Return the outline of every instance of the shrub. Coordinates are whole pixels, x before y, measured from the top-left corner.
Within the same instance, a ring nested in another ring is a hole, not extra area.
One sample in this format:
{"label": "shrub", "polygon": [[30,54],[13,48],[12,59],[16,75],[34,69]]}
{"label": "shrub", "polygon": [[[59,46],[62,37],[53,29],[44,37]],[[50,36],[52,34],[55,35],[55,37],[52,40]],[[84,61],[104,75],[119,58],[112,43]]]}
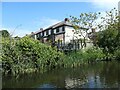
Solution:
{"label": "shrub", "polygon": [[118,49],[114,51],[114,55],[115,59],[120,60],[120,48],[118,48]]}
{"label": "shrub", "polygon": [[2,43],[3,47],[2,50],[3,48],[2,58],[1,56],[3,68],[3,73],[6,74],[10,73],[16,75],[20,73],[26,73],[35,71],[39,71],[43,72],[47,70],[49,67],[49,69],[56,68],[56,66],[60,65],[62,60],[63,54],[59,52],[56,51],[58,50],[54,48],[54,49],[49,46],[43,44],[38,41],[28,37],[23,37],[25,38],[22,38],[18,40],[6,38],[3,38],[3,42]]}
{"label": "shrub", "polygon": [[82,55],[83,55],[84,60],[87,60],[88,62],[92,62],[100,60],[105,57],[105,55],[102,50],[103,49],[101,49],[97,47],[91,47],[93,48],[89,48],[85,50],[84,50]]}
{"label": "shrub", "polygon": [[102,50],[102,49],[95,47],[91,47],[93,48],[90,48],[79,50],[75,52],[76,51],[71,52],[66,55],[65,54],[64,62],[63,60],[64,67],[75,67],[80,65],[83,64],[95,62],[99,60],[100,60],[104,59],[105,55]]}

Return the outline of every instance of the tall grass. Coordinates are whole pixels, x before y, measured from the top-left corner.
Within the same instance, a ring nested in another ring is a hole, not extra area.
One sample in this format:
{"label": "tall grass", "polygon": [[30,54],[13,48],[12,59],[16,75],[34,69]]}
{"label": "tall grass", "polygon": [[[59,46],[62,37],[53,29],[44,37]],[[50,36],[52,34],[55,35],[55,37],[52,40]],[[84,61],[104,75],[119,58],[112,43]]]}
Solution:
{"label": "tall grass", "polygon": [[77,52],[73,51],[74,52],[69,53],[66,55],[65,56],[64,63],[66,68],[67,67],[74,67],[78,66],[82,64],[91,63],[102,60],[103,58],[104,60],[105,55],[101,49],[96,47],[91,47],[91,48],[79,50]]}

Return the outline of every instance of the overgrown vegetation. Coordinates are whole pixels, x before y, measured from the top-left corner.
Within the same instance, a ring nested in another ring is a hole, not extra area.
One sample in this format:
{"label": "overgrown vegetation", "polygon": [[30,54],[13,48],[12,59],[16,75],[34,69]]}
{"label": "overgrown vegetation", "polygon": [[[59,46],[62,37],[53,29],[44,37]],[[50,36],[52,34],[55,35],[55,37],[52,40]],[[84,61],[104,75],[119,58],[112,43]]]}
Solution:
{"label": "overgrown vegetation", "polygon": [[96,42],[99,47],[102,48],[103,48],[103,50],[107,57],[110,57],[112,54],[112,57],[117,57],[115,58],[119,60],[120,56],[119,52],[120,50],[120,16],[118,16],[118,11],[114,8],[115,9],[110,10],[112,11],[106,12],[106,17],[102,17],[102,24],[98,26],[100,26],[99,30],[100,28],[100,30],[97,34]]}
{"label": "overgrown vegetation", "polygon": [[59,66],[60,66],[61,63],[60,63],[63,59],[62,60],[63,54],[59,52],[57,52],[57,51],[54,47],[54,49],[49,46],[45,45],[41,43],[40,42],[28,37],[23,37],[25,38],[22,38],[18,40],[7,38],[3,38],[2,47],[3,45],[2,49],[3,47],[2,57],[3,73],[6,74],[11,73],[15,75],[19,74],[20,73],[24,73],[29,72],[38,71],[42,72],[47,70],[49,66],[49,69],[55,68]]}
{"label": "overgrown vegetation", "polygon": [[94,62],[97,60],[101,60],[100,59],[105,56],[99,48],[91,48],[87,50],[80,50],[75,53],[74,51],[69,53],[70,54],[65,55],[65,54],[58,51],[57,50],[56,48],[52,48],[51,46],[46,46],[48,45],[43,44],[38,41],[28,37],[24,37],[20,39],[11,39],[8,37],[5,38],[1,38],[3,39],[2,42],[3,47],[2,58],[3,74],[9,74],[18,75],[24,73],[28,73],[37,71],[44,72],[50,69],[58,68],[63,67],[75,67],[80,65],[81,64],[85,64],[89,62],[89,63]]}
{"label": "overgrown vegetation", "polygon": [[78,66],[82,64],[93,63],[104,59],[105,57],[105,55],[101,49],[96,47],[91,47],[93,48],[83,49],[85,50],[80,50],[76,52],[75,51],[71,52],[66,55],[65,54],[65,58],[63,62],[64,62],[65,67],[74,67]]}
{"label": "overgrown vegetation", "polygon": [[[115,58],[118,59],[120,58],[119,52],[120,48],[119,49],[120,45],[120,17],[118,13],[118,9],[117,11],[115,8],[110,11],[107,11],[105,17],[99,15],[102,13],[84,13],[80,14],[80,17],[71,16],[73,17],[71,17],[71,21],[75,28],[77,34],[79,35],[84,37],[84,41],[85,41],[85,38],[88,38],[93,41],[93,44],[98,47],[101,48],[106,56],[105,59],[108,60],[113,59],[113,57],[117,57]],[[101,22],[99,23],[96,22],[98,21],[95,21],[99,18],[97,17],[101,18]],[[82,34],[82,32],[84,32],[84,36]],[[98,30],[100,31],[95,31]],[[82,29],[81,27],[82,25]],[[92,56],[91,54],[90,56]]]}

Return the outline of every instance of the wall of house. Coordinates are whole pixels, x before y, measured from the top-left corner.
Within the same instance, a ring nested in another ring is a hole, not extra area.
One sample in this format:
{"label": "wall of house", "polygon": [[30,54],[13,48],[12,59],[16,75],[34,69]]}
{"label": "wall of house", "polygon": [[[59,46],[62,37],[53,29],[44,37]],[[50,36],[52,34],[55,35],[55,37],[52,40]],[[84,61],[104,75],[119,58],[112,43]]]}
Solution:
{"label": "wall of house", "polygon": [[71,39],[72,40],[73,40],[74,32],[73,33],[74,28],[73,27],[65,26],[65,43],[69,43]]}
{"label": "wall of house", "polygon": [[63,34],[59,34],[61,35],[55,35],[55,41],[62,40],[63,42],[63,36],[64,38]]}
{"label": "wall of house", "polygon": [[86,47],[83,47],[87,49],[88,48],[89,48],[93,47],[93,43],[88,41],[86,43]]}

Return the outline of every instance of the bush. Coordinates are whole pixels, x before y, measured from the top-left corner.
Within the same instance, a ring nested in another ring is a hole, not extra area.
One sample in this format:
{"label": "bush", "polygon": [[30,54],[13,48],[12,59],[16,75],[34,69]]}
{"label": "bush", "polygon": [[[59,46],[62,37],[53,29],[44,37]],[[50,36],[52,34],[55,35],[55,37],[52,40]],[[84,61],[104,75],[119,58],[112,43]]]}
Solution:
{"label": "bush", "polygon": [[3,51],[1,59],[2,59],[3,71],[4,74],[8,74],[8,73],[16,75],[20,73],[25,73],[37,71],[41,71],[42,72],[47,71],[48,67],[49,69],[56,68],[56,66],[60,66],[61,63],[60,63],[63,59],[63,54],[59,52],[56,51],[58,50],[54,48],[54,49],[49,46],[43,44],[38,41],[28,37],[23,37],[25,38],[22,38],[18,40],[6,38],[3,38],[3,43],[2,41],[3,48],[2,46]]}
{"label": "bush", "polygon": [[114,51],[114,55],[115,59],[120,60],[120,48],[118,48],[118,49]]}
{"label": "bush", "polygon": [[105,55],[102,50],[102,49],[95,47],[93,47],[91,48],[79,50],[75,52],[75,51],[68,53],[70,54],[65,55],[64,61],[63,62],[66,68],[67,67],[74,67],[78,66],[82,64],[90,63],[98,61],[104,59]]}
{"label": "bush", "polygon": [[104,58],[105,57],[105,53],[104,55],[103,50],[97,47],[94,47],[84,50],[82,55],[83,55],[84,60],[87,60],[88,62],[92,62],[100,60]]}
{"label": "bush", "polygon": [[[18,75],[22,73],[28,73],[37,71],[44,72],[48,70],[48,69],[52,69],[62,67],[73,67],[80,66],[78,65],[94,62],[102,59],[106,56],[105,55],[102,50],[102,49],[95,47],[90,48],[86,49],[79,50],[75,52],[74,50],[66,55],[64,53],[58,52],[56,48],[52,48],[52,47],[41,43],[38,41],[28,37],[23,37],[25,38],[17,39],[19,40],[7,38],[3,38],[2,42],[3,48],[2,48],[3,50],[2,57],[0,57],[2,60],[3,69],[2,69],[4,74],[8,74],[9,73],[14,75]],[[115,54],[116,55],[120,54],[117,50]]]}

